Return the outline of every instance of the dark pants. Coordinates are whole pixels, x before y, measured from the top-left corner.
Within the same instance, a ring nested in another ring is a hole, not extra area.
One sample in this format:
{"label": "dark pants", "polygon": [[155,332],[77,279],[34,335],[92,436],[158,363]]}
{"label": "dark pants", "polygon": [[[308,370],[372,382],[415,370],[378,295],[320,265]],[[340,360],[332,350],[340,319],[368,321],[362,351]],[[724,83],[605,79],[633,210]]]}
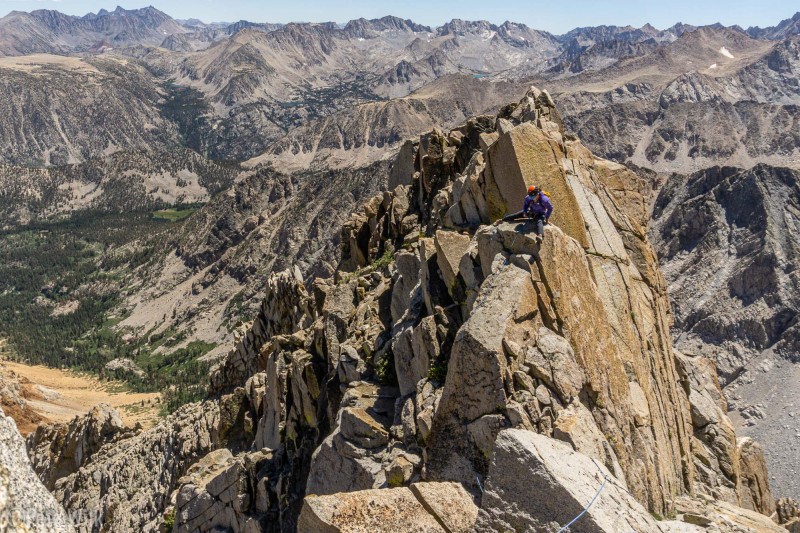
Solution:
{"label": "dark pants", "polygon": [[508,223],[515,220],[524,219],[527,228],[529,224],[533,225],[536,234],[542,236],[544,235],[544,225],[546,225],[546,221],[543,214],[536,214],[531,217],[527,217],[522,211],[508,215],[502,219]]}
{"label": "dark pants", "polygon": [[533,222],[535,231],[537,235],[544,236],[544,226],[546,222],[544,215],[540,214],[532,216],[531,221]]}

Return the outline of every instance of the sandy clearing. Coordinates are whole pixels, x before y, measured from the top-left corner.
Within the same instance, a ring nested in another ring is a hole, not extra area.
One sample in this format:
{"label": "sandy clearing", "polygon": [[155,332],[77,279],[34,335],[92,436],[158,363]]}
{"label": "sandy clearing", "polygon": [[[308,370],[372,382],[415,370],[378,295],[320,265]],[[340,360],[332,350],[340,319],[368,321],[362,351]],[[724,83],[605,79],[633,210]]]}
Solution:
{"label": "sandy clearing", "polygon": [[4,57],[0,58],[0,68],[10,69],[27,72],[32,72],[44,66],[57,67],[67,70],[71,70],[86,73],[99,73],[99,71],[92,65],[77,57],[71,57],[46,54],[30,54],[32,55]]}
{"label": "sandy clearing", "polygon": [[[34,366],[3,360],[3,366],[17,374],[24,383],[23,388],[33,388],[31,398],[25,400],[32,410],[48,420],[54,422],[68,422],[76,416],[83,416],[97,404],[106,403],[117,409],[125,424],[131,427],[138,422],[147,428],[153,426],[158,418],[158,393],[135,393],[122,391],[119,383],[101,381],[92,376],[68,370],[55,369],[43,366]],[[37,389],[37,385],[56,392],[58,397],[44,398]]]}

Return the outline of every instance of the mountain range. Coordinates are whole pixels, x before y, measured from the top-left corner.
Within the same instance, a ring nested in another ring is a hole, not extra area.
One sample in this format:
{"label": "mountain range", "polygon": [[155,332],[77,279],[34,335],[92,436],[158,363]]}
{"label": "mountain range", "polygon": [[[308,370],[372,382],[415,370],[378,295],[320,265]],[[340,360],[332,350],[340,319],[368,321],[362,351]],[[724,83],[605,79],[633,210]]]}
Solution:
{"label": "mountain range", "polygon": [[[13,12],[0,21],[0,65],[9,84],[29,86],[28,91],[51,93],[56,85],[77,94],[89,86],[97,89],[81,96],[85,106],[107,107],[102,114],[121,119],[103,122],[90,114],[47,127],[42,141],[30,143],[30,134],[5,125],[5,161],[11,163],[55,165],[78,162],[128,147],[159,149],[182,126],[185,144],[210,158],[242,161],[261,155],[271,144],[298,127],[361,104],[401,98],[438,79],[452,75],[471,76],[487,81],[507,80],[523,86],[533,81],[561,97],[569,126],[602,155],[661,170],[695,171],[715,161],[742,164],[764,161],[781,164],[793,158],[791,143],[779,147],[777,158],[766,153],[791,130],[791,124],[760,145],[748,137],[764,115],[784,124],[792,120],[785,107],[797,104],[797,88],[791,82],[797,59],[797,16],[768,29],[709,26],[701,28],[680,24],[661,32],[648,25],[641,28],[607,26],[575,29],[559,37],[510,22],[501,25],[455,20],[434,29],[393,17],[337,23],[183,25],[151,7],[70,17],[53,11]],[[704,116],[730,104],[732,113],[720,130],[747,130],[720,154],[707,154],[721,143],[702,123],[685,139],[675,129],[684,115],[679,104],[689,101],[710,107]],[[74,101],[75,95],[43,94],[31,103],[33,112],[50,121],[46,107]],[[2,90],[9,122],[20,124],[20,110],[8,85]],[[143,132],[115,131],[131,120],[147,125]],[[611,112],[623,123],[612,132],[603,130]],[[87,137],[60,130],[74,123]],[[757,110],[737,103],[752,101],[766,107]],[[50,73],[42,84],[41,71]]]}
{"label": "mountain range", "polygon": [[[341,228],[360,206],[418,168],[402,156],[419,150],[421,134],[457,147],[461,135],[473,135],[468,144],[486,150],[503,132],[494,121],[535,84],[554,100],[565,142],[579,142],[598,157],[632,168],[644,181],[641,204],[651,221],[649,237],[662,265],[674,312],[673,341],[687,355],[713,358],[737,421],[755,438],[764,429],[767,462],[800,460],[800,451],[772,449],[771,442],[793,435],[784,415],[750,416],[772,394],[756,386],[796,354],[798,303],[789,290],[796,267],[796,185],[800,156],[800,13],[769,28],[675,25],[667,29],[604,26],[577,28],[559,36],[510,21],[502,24],[454,19],[436,29],[396,17],[335,23],[205,23],[198,20],[175,20],[155,8],[118,9],[77,17],[48,10],[9,13],[0,22],[0,236],[9,247],[75,224],[109,224],[108,233],[130,238],[88,240],[79,257],[57,262],[88,277],[72,286],[50,270],[22,303],[35,315],[94,293],[105,303],[85,328],[102,332],[102,349],[87,348],[84,329],[53,349],[59,354],[92,353],[92,371],[100,371],[116,351],[140,366],[175,365],[192,345],[209,364],[224,356],[259,314],[270,274],[296,266],[309,286],[313,278],[341,275],[337,269],[347,238],[365,244]],[[797,477],[773,466],[777,489],[797,496]],[[0,303],[12,310],[23,291],[10,284],[0,286]],[[150,235],[149,223],[128,232],[142,216],[176,218]],[[442,166],[467,172],[466,155],[452,149]],[[430,212],[452,198],[427,197]],[[735,200],[742,189],[752,204]],[[744,209],[749,219],[735,218]]]}

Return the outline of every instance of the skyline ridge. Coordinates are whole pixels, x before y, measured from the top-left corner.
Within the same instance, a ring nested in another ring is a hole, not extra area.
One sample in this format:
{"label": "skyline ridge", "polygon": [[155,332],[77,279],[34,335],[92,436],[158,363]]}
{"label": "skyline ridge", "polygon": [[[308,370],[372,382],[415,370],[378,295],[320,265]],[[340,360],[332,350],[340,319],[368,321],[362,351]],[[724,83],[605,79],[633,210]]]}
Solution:
{"label": "skyline ridge", "polygon": [[[250,10],[246,9],[228,10],[230,16],[215,19],[205,6],[217,3],[211,0],[201,5],[182,9],[183,0],[175,0],[157,5],[150,3],[126,7],[117,4],[113,9],[92,0],[52,0],[48,2],[33,0],[1,0],[9,7],[15,7],[1,15],[5,17],[15,12],[30,13],[37,11],[53,11],[66,15],[80,18],[114,13],[120,9],[131,11],[153,8],[178,21],[199,21],[206,25],[232,24],[241,21],[276,24],[332,22],[341,25],[360,19],[374,20],[389,17],[407,20],[435,29],[457,20],[472,22],[485,21],[498,26],[506,22],[523,24],[532,29],[558,35],[563,35],[574,29],[590,27],[610,26],[640,29],[650,26],[662,32],[680,24],[696,26],[707,26],[717,24],[728,27],[739,27],[743,29],[774,27],[785,21],[797,20],[800,15],[800,11],[793,13],[784,5],[777,9],[764,9],[758,13],[754,12],[749,20],[730,20],[732,16],[711,18],[706,14],[688,11],[692,16],[673,17],[678,10],[672,10],[670,19],[648,12],[633,20],[628,15],[613,19],[608,17],[587,19],[592,14],[579,12],[565,19],[558,13],[551,13],[552,17],[537,17],[531,21],[531,9],[516,11],[513,15],[504,9],[495,10],[491,13],[466,9],[456,14],[443,10],[433,10],[441,15],[435,20],[433,13],[423,18],[421,12],[401,14],[398,6],[372,6],[359,12],[351,9],[335,17],[326,17],[327,9],[308,9],[308,13],[294,17],[284,11]],[[82,11],[76,5],[93,7]],[[516,0],[510,0],[509,4],[517,4]],[[251,4],[249,0],[238,4]],[[680,0],[678,4],[688,3]],[[587,3],[581,0],[577,4]],[[419,2],[411,1],[412,5]]]}

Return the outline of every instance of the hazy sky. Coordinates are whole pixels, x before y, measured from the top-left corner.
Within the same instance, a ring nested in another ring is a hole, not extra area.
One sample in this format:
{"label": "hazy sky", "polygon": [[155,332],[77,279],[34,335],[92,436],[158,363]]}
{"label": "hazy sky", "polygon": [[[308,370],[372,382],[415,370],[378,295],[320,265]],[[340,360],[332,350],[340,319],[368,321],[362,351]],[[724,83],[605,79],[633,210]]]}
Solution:
{"label": "hazy sky", "polygon": [[[696,25],[720,22],[726,25],[755,26],[772,26],[800,11],[800,2],[781,0],[617,0],[401,0],[296,0],[292,1],[252,0],[144,0],[121,2],[122,7],[129,9],[143,7],[152,2],[154,6],[176,18],[198,18],[207,22],[247,20],[258,22],[325,21],[345,22],[358,17],[374,18],[390,14],[411,19],[419,23],[436,26],[453,18],[472,20],[485,19],[497,24],[507,20],[525,23],[531,27],[559,34],[575,27],[607,24],[640,26],[648,22],[661,29],[668,27],[679,21]],[[81,15],[104,8],[111,10],[116,7],[115,0],[0,0],[0,14],[14,10],[55,9],[72,15]]]}

